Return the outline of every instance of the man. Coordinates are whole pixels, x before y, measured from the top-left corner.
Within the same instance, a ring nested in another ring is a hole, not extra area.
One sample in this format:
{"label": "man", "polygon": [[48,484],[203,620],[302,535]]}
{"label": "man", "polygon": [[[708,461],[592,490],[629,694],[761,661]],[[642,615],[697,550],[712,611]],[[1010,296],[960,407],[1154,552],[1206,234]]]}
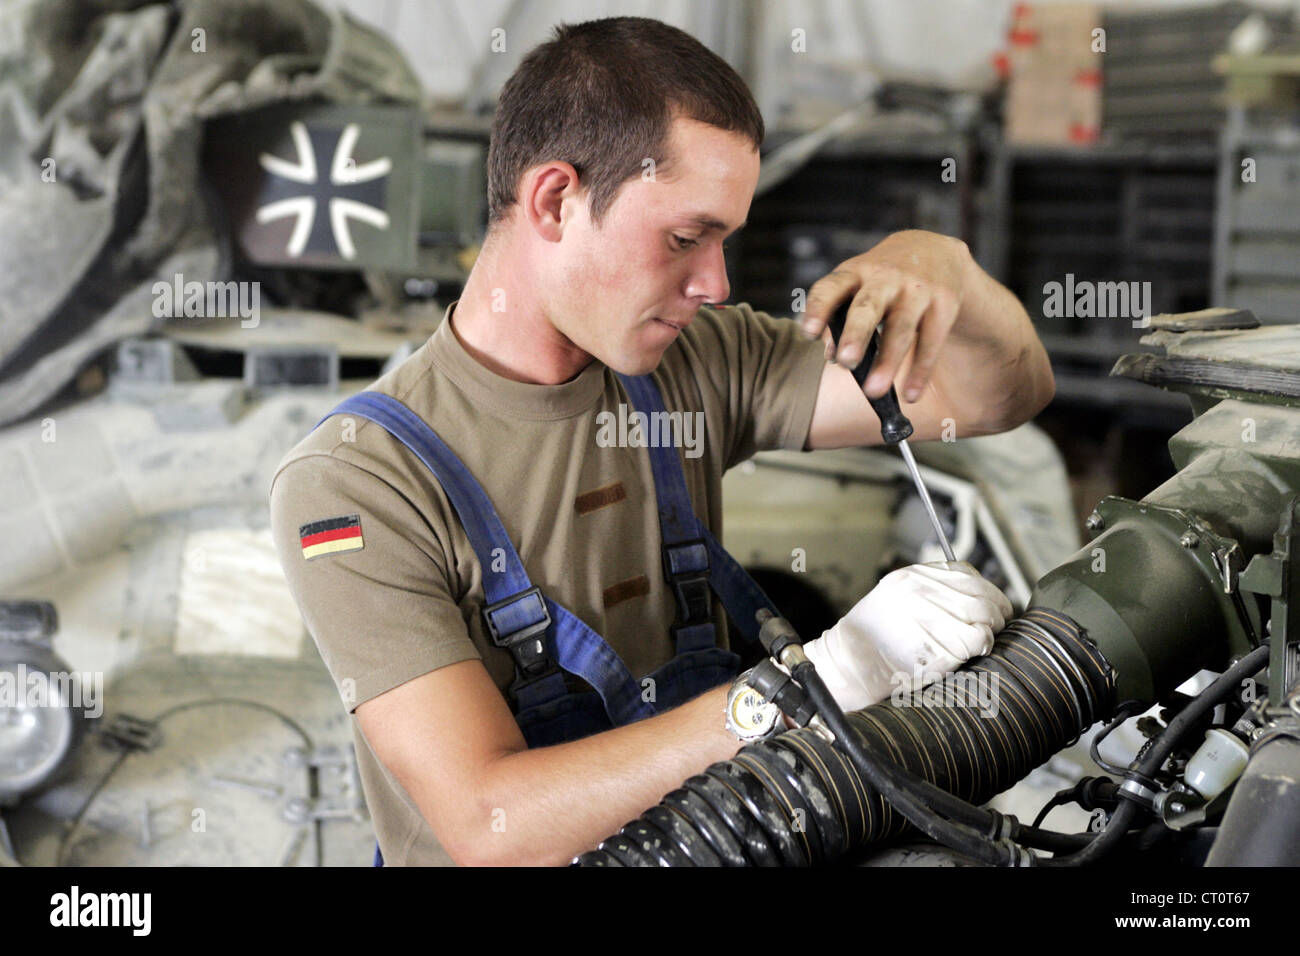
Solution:
{"label": "man", "polygon": [[[684,576],[665,572],[664,475],[652,474],[651,448],[598,444],[600,418],[650,401],[639,380],[673,412],[704,415],[703,445],[693,457],[671,449],[702,531],[720,532],[722,472],[763,448],[816,449],[881,443],[879,423],[850,372],[877,321],[887,330],[867,392],[880,396],[894,380],[919,439],[937,438],[949,418],[961,437],[1003,431],[1032,417],[1054,393],[1049,363],[1022,306],[977,266],[961,241],[926,233],[905,232],[844,263],[810,290],[802,326],[739,306],[707,308],[729,297],[722,241],[744,223],[757,179],[763,124],[749,91],[725,63],[683,32],[649,19],[618,18],[558,28],[554,39],[529,54],[501,92],[489,154],[489,234],[464,290],[426,346],[361,396],[393,396],[434,431],[462,466],[434,475],[431,445],[365,413],[332,415],[286,457],[271,489],[273,528],[285,572],[303,615],[353,715],[359,762],[380,846],[387,864],[565,864],[712,762],[733,756],[742,741],[722,717],[732,676],[725,614],[714,598],[692,608]],[[1011,610],[1003,595],[967,568],[926,566],[892,574],[808,650],[842,706],[861,707],[887,696],[894,673],[949,670],[988,648]],[[642,700],[622,701],[644,719],[615,719],[607,690],[563,674],[569,697],[549,709],[527,705],[523,646],[499,647],[489,629],[488,589],[517,597],[530,584],[573,621],[548,625],[553,656],[571,626],[642,691]],[[694,634],[703,610],[709,645],[689,679],[673,672],[685,633]],[[853,300],[835,364],[827,365],[821,336],[836,304]],[[500,535],[484,545],[478,516],[495,508]],[[728,565],[712,552],[709,583],[718,591]],[[468,481],[487,495],[476,506],[457,503]]]}

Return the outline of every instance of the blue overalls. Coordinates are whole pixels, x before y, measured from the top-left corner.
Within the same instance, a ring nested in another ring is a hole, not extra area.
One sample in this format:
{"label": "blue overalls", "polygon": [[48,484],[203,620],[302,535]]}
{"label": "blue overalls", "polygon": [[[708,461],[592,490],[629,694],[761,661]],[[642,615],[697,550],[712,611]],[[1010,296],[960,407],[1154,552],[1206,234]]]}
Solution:
{"label": "blue overalls", "polygon": [[[511,652],[517,673],[509,693],[517,722],[530,748],[560,743],[654,716],[736,677],[741,657],[717,646],[710,591],[717,596],[746,641],[758,637],[757,610],[775,608],[758,586],[695,516],[676,447],[648,447],[660,521],[664,572],[677,600],[677,620],[671,631],[677,652],[671,660],[638,682],[614,650],[582,620],[534,587],[486,492],[428,424],[394,397],[365,390],[342,401],[315,426],[336,414],[350,414],[380,424],[433,472],[456,511],[482,569],[505,562],[504,572],[483,575],[486,604],[482,612],[493,643]],[[665,411],[661,394],[650,376],[619,376],[634,408],[648,415]],[[564,671],[584,679],[594,690],[572,694],[565,686]],[[377,845],[373,865],[382,867],[382,856]]]}

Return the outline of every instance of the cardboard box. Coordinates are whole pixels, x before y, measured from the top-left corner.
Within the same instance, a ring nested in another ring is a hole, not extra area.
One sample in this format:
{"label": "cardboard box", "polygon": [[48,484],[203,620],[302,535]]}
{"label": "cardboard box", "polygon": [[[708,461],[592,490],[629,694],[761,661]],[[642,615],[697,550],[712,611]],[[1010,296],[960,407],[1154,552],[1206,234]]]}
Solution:
{"label": "cardboard box", "polygon": [[1041,145],[1086,145],[1099,139],[1101,120],[1101,53],[1093,53],[1093,30],[1101,25],[1101,10],[1094,4],[1055,4],[1039,6],[1020,4],[1015,8],[1008,40],[1008,51],[1001,61],[1009,73],[1004,114],[1004,135],[1010,143]]}

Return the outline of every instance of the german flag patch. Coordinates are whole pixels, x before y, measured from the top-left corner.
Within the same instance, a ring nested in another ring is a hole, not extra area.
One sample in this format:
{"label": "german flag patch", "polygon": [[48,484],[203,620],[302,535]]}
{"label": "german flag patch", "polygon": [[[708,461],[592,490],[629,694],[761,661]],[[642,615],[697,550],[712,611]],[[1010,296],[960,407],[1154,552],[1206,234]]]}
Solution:
{"label": "german flag patch", "polygon": [[315,521],[300,526],[299,531],[303,557],[309,560],[320,556],[358,550],[364,547],[361,524],[359,515],[354,514]]}

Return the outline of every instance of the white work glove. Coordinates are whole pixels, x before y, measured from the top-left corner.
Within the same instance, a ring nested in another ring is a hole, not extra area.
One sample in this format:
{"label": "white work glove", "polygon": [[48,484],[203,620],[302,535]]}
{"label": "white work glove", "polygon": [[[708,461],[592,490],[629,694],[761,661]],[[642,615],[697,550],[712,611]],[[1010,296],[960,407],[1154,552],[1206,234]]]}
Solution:
{"label": "white work glove", "polygon": [[883,577],[840,621],[804,648],[837,703],[848,713],[888,698],[895,689],[908,692],[919,689],[960,666],[965,660],[991,652],[994,636],[1014,613],[1007,597],[966,562],[937,562],[903,567]]}

